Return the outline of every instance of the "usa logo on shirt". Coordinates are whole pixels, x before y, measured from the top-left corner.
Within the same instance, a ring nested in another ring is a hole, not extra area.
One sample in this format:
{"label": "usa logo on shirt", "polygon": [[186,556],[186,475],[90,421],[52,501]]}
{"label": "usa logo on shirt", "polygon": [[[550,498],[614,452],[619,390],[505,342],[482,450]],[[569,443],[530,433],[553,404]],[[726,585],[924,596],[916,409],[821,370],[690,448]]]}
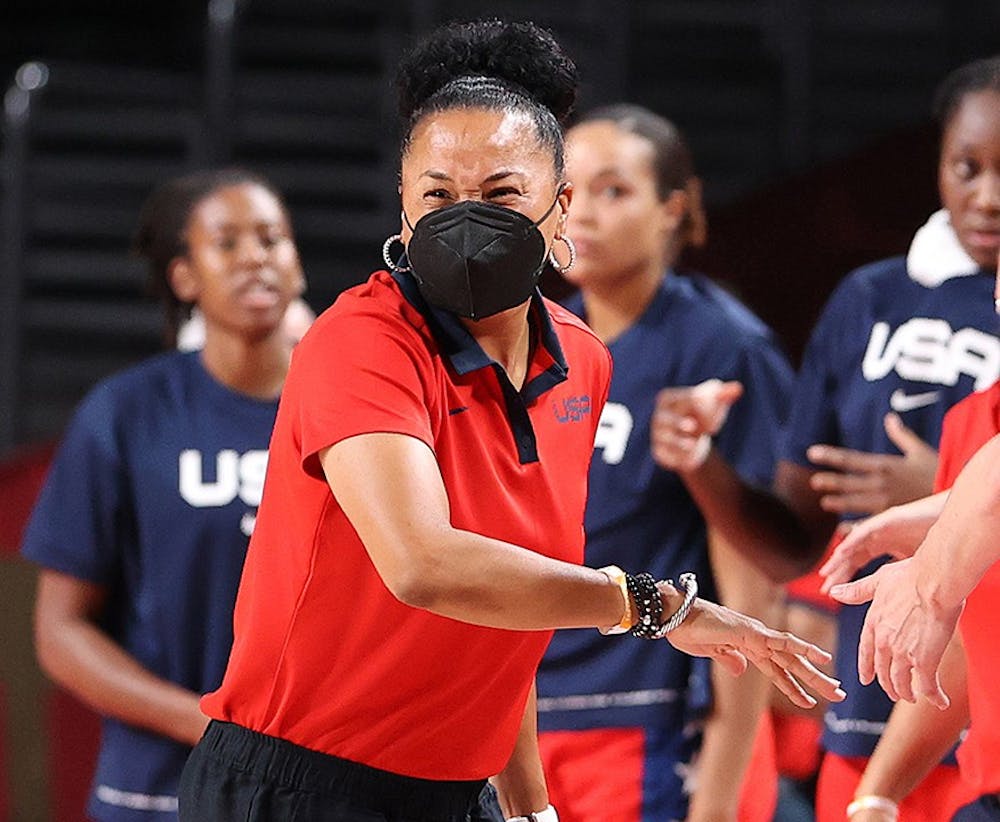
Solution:
{"label": "usa logo on shirt", "polygon": [[558,422],[563,423],[578,422],[590,415],[592,406],[589,395],[577,396],[575,395],[552,403],[554,415]]}
{"label": "usa logo on shirt", "polygon": [[[206,457],[211,463],[211,455],[204,455],[199,449],[186,449],[179,454],[179,490],[181,498],[195,508],[223,508],[239,498],[243,503],[255,510],[243,513],[240,522],[240,530],[248,537],[252,534],[256,520],[256,509],[261,500],[268,455],[267,450],[251,450],[241,454],[234,450],[228,449],[217,452],[214,461],[214,471],[206,467]],[[210,480],[205,477],[213,474],[216,479]]]}

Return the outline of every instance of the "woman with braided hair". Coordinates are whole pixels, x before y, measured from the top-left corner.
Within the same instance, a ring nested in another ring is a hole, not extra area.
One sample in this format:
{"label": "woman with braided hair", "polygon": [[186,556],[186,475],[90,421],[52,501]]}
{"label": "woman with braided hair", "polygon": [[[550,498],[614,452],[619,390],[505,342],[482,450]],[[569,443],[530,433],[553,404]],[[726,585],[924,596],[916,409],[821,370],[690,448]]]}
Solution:
{"label": "woman with braided hair", "polygon": [[260,176],[241,170],[210,170],[170,180],[151,194],[140,214],[136,251],[148,261],[152,283],[161,294],[167,314],[165,340],[172,349],[179,323],[195,307],[204,319],[205,339],[200,352],[166,352],[101,381],[84,399],[67,428],[25,534],[22,553],[41,567],[34,617],[38,660],[52,679],[102,715],[102,738],[87,815],[102,822],[176,821],[178,784],[186,758],[208,724],[198,705],[201,694],[221,683],[232,641],[232,612],[250,534],[253,529],[280,389],[289,366],[292,344],[283,327],[287,308],[303,291],[305,282],[285,204],[275,188]]}

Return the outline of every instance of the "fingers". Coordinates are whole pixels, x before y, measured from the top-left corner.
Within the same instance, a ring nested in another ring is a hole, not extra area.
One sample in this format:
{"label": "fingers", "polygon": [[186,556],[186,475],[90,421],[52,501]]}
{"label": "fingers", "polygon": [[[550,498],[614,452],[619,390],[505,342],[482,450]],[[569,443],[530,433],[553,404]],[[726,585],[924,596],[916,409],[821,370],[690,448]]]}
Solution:
{"label": "fingers", "polygon": [[862,685],[869,685],[875,680],[875,632],[873,624],[866,616],[863,625],[858,647],[858,666],[859,680]]}
{"label": "fingers", "polygon": [[904,455],[926,452],[934,450],[930,445],[904,424],[898,414],[891,412],[884,417],[884,428],[888,437]]}
{"label": "fingers", "polygon": [[824,579],[820,591],[828,594],[832,586],[849,582],[857,571],[869,562],[879,552],[879,548],[873,546],[872,531],[864,522],[855,526],[836,547],[830,557],[820,568],[818,572]]}
{"label": "fingers", "polygon": [[695,386],[692,390],[692,397],[695,407],[695,413],[715,429],[710,433],[716,433],[727,415],[730,407],[739,399],[743,392],[743,385],[737,381],[731,381],[723,382],[717,379],[710,379]]}
{"label": "fingers", "polygon": [[800,655],[773,651],[768,655],[750,655],[751,662],[764,673],[787,698],[795,704],[806,709],[816,706],[817,700],[809,691],[829,701],[842,701],[846,695],[840,687],[840,682],[818,670],[807,660]]}
{"label": "fingers", "polygon": [[831,660],[831,655],[822,649],[789,633],[760,628],[760,634],[764,640],[764,645],[760,652],[748,652],[748,658],[759,669],[795,704],[807,709],[816,705],[816,700],[804,688],[829,701],[841,701],[846,695],[840,687],[841,682],[820,671],[816,666],[828,664]]}
{"label": "fingers", "polygon": [[734,676],[740,676],[747,670],[748,664],[746,656],[742,653],[732,648],[723,648],[712,658],[718,663],[729,673]]}
{"label": "fingers", "polygon": [[917,695],[923,697],[940,710],[946,710],[950,705],[950,699],[943,689],[937,671],[932,674],[928,674],[918,665],[914,671],[915,690]]}
{"label": "fingers", "polygon": [[715,434],[724,422],[730,407],[741,395],[743,391],[742,384],[735,381],[723,382],[717,379],[710,379],[694,386],[664,388],[656,395],[655,412],[670,411],[680,417],[690,417],[698,425],[698,433]]}
{"label": "fingers", "polygon": [[865,520],[842,520],[836,525],[834,534],[835,538],[842,540]]}
{"label": "fingers", "polygon": [[743,392],[742,384],[734,381],[724,382],[712,378],[695,386],[662,389],[657,395],[651,422],[651,451],[655,461],[663,468],[682,472],[695,470],[703,464],[711,449],[711,436],[718,432],[727,417],[729,408]]}
{"label": "fingers", "polygon": [[764,644],[769,655],[780,654],[800,656],[815,665],[824,665],[829,663],[832,659],[831,653],[788,632],[765,629]]}
{"label": "fingers", "polygon": [[829,467],[843,472],[864,473],[872,473],[883,469],[887,458],[893,455],[887,455],[864,452],[822,444],[814,444],[807,449],[806,456],[813,464]]}
{"label": "fingers", "polygon": [[910,702],[915,702],[912,684],[913,678],[913,667],[908,654],[897,649],[890,649],[890,655],[888,667],[888,676],[897,699],[901,699]]}
{"label": "fingers", "polygon": [[831,586],[829,593],[833,598],[844,604],[851,605],[862,604],[871,600],[877,588],[878,580],[878,572],[852,582],[842,583]]}
{"label": "fingers", "polygon": [[897,681],[910,676],[909,672],[910,668],[909,661],[902,655],[895,654],[893,648],[893,637],[887,635],[884,629],[875,628],[874,637],[874,657],[873,661],[875,676],[882,688],[890,699],[897,702],[901,697],[900,691],[897,687]]}
{"label": "fingers", "polygon": [[783,668],[811,692],[820,696],[828,701],[835,702],[843,701],[847,694],[842,690],[840,680],[830,676],[818,668],[809,660],[799,655],[774,652],[773,657],[774,661]]}
{"label": "fingers", "polygon": [[876,473],[854,474],[822,471],[812,474],[809,481],[810,487],[819,492],[835,494],[853,494],[878,492],[884,488],[885,480],[882,474]]}
{"label": "fingers", "polygon": [[818,571],[823,579],[820,589],[821,593],[829,595],[833,585],[841,585],[850,582],[854,575],[866,562],[856,554],[848,556],[834,556]]}
{"label": "fingers", "polygon": [[692,435],[678,428],[670,429],[669,424],[654,424],[651,430],[651,453],[655,461],[660,467],[674,471],[683,472],[695,470],[705,462],[711,449],[711,438],[708,434]]}
{"label": "fingers", "polygon": [[799,682],[783,667],[770,657],[762,657],[752,659],[754,666],[759,670],[794,704],[804,709],[809,709],[817,705],[817,700],[805,691]]}

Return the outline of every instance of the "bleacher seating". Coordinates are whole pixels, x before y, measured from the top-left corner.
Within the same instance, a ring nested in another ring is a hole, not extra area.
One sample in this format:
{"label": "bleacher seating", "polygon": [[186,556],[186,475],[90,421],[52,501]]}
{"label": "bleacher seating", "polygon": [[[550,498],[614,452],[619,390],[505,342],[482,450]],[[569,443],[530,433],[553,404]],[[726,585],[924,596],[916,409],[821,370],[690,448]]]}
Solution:
{"label": "bleacher seating", "polygon": [[[765,184],[856,150],[880,134],[924,120],[933,83],[958,62],[996,47],[1000,10],[973,0],[951,2],[744,0],[412,0],[378,4],[367,0],[184,0],[143,10],[126,0],[83,0],[42,38],[37,27],[42,16],[28,0],[13,0],[0,34],[7,56],[20,43],[46,43],[75,62],[53,61],[50,82],[36,97],[28,136],[27,203],[14,215],[25,231],[18,344],[14,435],[0,435],[0,447],[57,434],[71,407],[96,378],[158,348],[159,308],[144,298],[142,272],[125,254],[139,203],[153,183],[175,172],[211,161],[244,164],[270,175],[287,194],[309,280],[308,300],[320,311],[341,291],[380,264],[380,242],[400,225],[396,184],[398,132],[391,84],[396,57],[412,37],[447,20],[492,16],[534,19],[552,28],[581,66],[581,109],[621,98],[644,104],[675,118],[691,139],[710,209],[732,209]],[[96,48],[116,63],[88,66],[77,58]],[[232,12],[225,38],[199,36],[224,17]],[[74,35],[101,30],[87,45]]]}
{"label": "bleacher seating", "polygon": [[202,135],[196,75],[98,65],[48,63],[48,82],[33,95],[31,114],[26,123],[22,200],[13,206],[20,212],[21,282],[19,312],[18,406],[14,434],[18,442],[48,437],[59,431],[82,393],[97,379],[159,348],[162,329],[160,309],[148,299],[143,269],[128,253],[139,206],[154,184],[195,164],[201,150]]}
{"label": "bleacher seating", "polygon": [[361,281],[381,263],[379,250],[385,237],[399,228],[399,211],[396,183],[398,137],[392,95],[393,56],[399,53],[404,21],[387,14],[379,5],[363,0],[347,0],[333,4],[320,0],[303,0],[291,6],[278,0],[252,0],[242,6],[234,22],[233,114],[228,156],[221,159],[258,169],[278,184],[289,204],[309,283],[308,300],[320,311],[343,289]]}

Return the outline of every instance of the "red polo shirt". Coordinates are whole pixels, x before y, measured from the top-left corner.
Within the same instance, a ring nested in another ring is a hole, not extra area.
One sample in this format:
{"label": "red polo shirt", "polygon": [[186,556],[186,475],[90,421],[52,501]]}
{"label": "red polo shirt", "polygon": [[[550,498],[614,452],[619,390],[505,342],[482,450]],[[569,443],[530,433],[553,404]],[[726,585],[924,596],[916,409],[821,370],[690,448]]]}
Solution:
{"label": "red polo shirt", "polygon": [[[962,776],[975,787],[977,795],[1000,792],[1000,692],[997,687],[996,673],[1000,668],[1000,646],[997,641],[1000,619],[997,604],[1000,600],[1000,562],[987,572],[967,600],[959,623],[968,663],[968,693],[970,702],[971,724],[967,735],[957,754]],[[935,484],[936,491],[950,488],[967,462],[980,447],[1000,432],[1000,382],[990,388],[970,395],[950,409],[945,417],[941,436],[939,468]]]}
{"label": "red polo shirt", "polygon": [[365,284],[345,292],[296,347],[272,437],[266,482],[235,611],[235,643],[222,687],[201,701],[206,714],[322,752],[405,775],[443,780],[483,778],[502,770],[512,750],[529,688],[551,632],[521,632],[477,627],[401,604],[386,588],[322,476],[317,453],[343,439],[363,433],[390,432],[416,437],[434,450],[447,489],[454,526],[503,540],[564,561],[582,562],[587,470],[598,420],[610,379],[610,356],[597,338],[575,316],[538,296],[533,301],[534,352],[525,384],[518,392],[453,315],[426,307],[411,277],[378,272]]}

